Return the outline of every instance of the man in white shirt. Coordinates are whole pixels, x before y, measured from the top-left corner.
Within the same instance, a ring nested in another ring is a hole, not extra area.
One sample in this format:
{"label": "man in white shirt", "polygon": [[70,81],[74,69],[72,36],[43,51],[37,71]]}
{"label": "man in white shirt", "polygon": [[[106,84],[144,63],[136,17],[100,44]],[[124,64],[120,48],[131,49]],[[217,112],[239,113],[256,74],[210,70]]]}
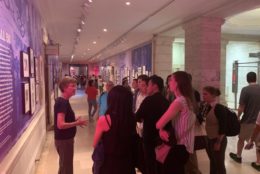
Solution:
{"label": "man in white shirt", "polygon": [[[138,122],[137,121],[136,129],[138,136],[137,134],[136,150],[138,151],[134,152],[137,154],[136,161],[136,166],[140,171],[141,173],[145,173],[145,164],[144,160],[143,143],[142,136],[143,128],[143,124]],[[147,96],[147,90],[149,79],[150,78],[146,75],[141,75],[139,76],[138,77],[138,88],[139,90],[136,97],[135,109],[134,113],[136,113],[138,110],[142,102]]]}
{"label": "man in white shirt", "polygon": [[[139,89],[136,100],[135,109],[135,113],[137,112],[142,102],[147,96],[147,90],[149,79],[150,78],[146,75],[142,75],[138,76],[138,89]],[[143,124],[139,122],[137,122],[137,132],[140,137],[142,137]]]}

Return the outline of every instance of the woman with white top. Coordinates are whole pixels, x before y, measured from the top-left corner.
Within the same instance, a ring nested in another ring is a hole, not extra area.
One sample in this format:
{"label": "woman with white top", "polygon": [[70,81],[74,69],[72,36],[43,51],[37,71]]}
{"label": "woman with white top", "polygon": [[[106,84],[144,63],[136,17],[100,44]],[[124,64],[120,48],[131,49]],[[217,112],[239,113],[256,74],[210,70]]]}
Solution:
{"label": "woman with white top", "polygon": [[162,174],[185,174],[184,167],[188,159],[190,154],[193,153],[194,143],[194,126],[196,117],[193,111],[194,102],[193,98],[193,92],[190,79],[188,73],[181,71],[177,71],[171,75],[169,83],[170,89],[174,94],[176,98],[171,104],[167,111],[165,112],[157,123],[156,128],[160,130],[160,135],[161,139],[168,142],[169,140],[169,136],[168,132],[164,129],[167,123],[172,122],[173,129],[175,130],[175,136],[177,140],[177,144],[171,149],[163,165]]}

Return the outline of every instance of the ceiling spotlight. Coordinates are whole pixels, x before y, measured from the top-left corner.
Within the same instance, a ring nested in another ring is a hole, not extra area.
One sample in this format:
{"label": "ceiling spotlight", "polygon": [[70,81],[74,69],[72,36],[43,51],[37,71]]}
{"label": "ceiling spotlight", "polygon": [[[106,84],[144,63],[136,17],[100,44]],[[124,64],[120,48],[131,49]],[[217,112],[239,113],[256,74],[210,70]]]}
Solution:
{"label": "ceiling spotlight", "polygon": [[81,28],[78,28],[77,31],[78,32],[80,33],[82,30]]}
{"label": "ceiling spotlight", "polygon": [[92,0],[87,0],[91,3],[94,1]]}
{"label": "ceiling spotlight", "polygon": [[73,53],[71,56],[71,59],[73,59],[75,55]]}
{"label": "ceiling spotlight", "polygon": [[102,30],[105,32],[109,31],[105,28]]}
{"label": "ceiling spotlight", "polygon": [[130,3],[129,1],[125,3],[128,7],[129,6],[131,5],[131,1]]}
{"label": "ceiling spotlight", "polygon": [[94,41],[93,40],[93,44],[96,44],[98,42]]}
{"label": "ceiling spotlight", "polygon": [[81,20],[81,24],[84,25],[85,25],[85,21],[83,20]]}

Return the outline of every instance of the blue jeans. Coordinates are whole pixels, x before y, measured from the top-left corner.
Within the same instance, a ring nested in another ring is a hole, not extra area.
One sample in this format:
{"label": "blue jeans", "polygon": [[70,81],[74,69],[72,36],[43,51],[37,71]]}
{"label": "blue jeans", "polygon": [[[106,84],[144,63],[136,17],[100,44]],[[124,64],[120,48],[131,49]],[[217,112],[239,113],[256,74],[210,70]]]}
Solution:
{"label": "blue jeans", "polygon": [[[94,100],[88,99],[88,108],[89,118],[91,119],[93,117],[97,110],[97,102],[94,98]],[[92,107],[94,107],[93,113],[92,111]]]}

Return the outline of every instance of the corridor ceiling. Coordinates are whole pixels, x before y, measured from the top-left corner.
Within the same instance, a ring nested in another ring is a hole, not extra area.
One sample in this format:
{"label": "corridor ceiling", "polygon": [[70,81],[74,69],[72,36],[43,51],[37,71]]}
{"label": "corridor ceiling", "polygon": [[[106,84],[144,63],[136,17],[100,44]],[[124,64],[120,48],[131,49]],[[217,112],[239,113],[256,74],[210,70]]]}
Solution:
{"label": "corridor ceiling", "polygon": [[[45,26],[52,42],[60,44],[60,61],[70,63],[87,63],[96,62],[151,40],[154,35],[165,35],[173,37],[183,37],[184,32],[182,29],[182,24],[201,16],[205,16],[224,17],[226,21],[222,28],[223,33],[247,34],[254,35],[260,35],[260,9],[260,0],[32,0],[39,10],[43,19],[44,26]],[[239,14],[250,10],[254,10],[250,12]],[[128,6],[126,2],[132,3]],[[108,30],[105,33],[104,29]]]}

